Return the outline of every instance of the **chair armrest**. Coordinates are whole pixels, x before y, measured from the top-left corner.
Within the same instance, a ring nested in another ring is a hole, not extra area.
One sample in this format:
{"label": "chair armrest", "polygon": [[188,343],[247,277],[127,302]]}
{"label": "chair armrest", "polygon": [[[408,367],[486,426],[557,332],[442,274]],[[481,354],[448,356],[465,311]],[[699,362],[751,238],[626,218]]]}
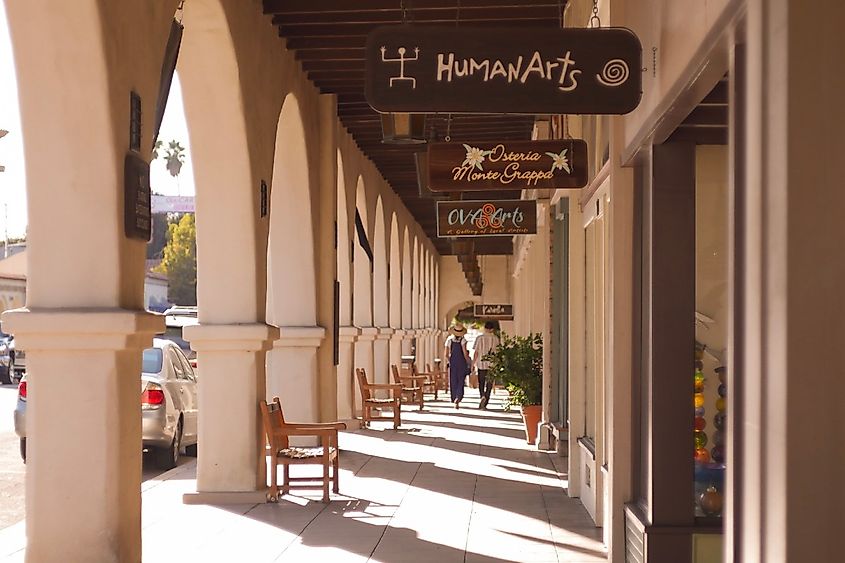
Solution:
{"label": "chair armrest", "polygon": [[289,427],[284,427],[273,433],[282,436],[330,436],[336,434],[338,430],[331,428],[311,428]]}
{"label": "chair armrest", "polygon": [[348,426],[342,422],[320,423],[308,423],[286,422],[283,427],[289,427],[301,429],[322,429],[345,430]]}

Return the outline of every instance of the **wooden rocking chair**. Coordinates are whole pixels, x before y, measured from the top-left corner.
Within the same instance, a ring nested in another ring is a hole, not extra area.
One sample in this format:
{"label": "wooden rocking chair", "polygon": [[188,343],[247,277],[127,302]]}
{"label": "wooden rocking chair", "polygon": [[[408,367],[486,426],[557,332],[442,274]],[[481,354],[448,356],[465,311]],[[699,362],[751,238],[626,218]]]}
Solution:
{"label": "wooden rocking chair", "polygon": [[394,364],[391,369],[395,383],[402,385],[402,397],[406,403],[414,403],[418,404],[419,411],[423,409],[424,397],[424,391],[423,386],[427,377],[416,375],[413,369],[409,370],[403,367],[400,374],[400,369]]}
{"label": "wooden rocking chair", "polygon": [[[383,384],[369,383],[364,369],[360,368],[356,368],[355,372],[359,385],[362,403],[362,425],[369,428],[369,423],[373,420],[388,418],[380,416],[373,416],[372,409],[377,408],[387,408],[392,409],[394,430],[398,428],[401,424],[401,396],[402,384]],[[376,398],[373,391],[382,390],[389,390],[391,394],[391,398]]]}
{"label": "wooden rocking chair", "polygon": [[[345,424],[340,422],[328,423],[294,423],[285,421],[279,398],[275,396],[271,404],[260,401],[261,413],[269,447],[268,456],[271,462],[271,484],[268,499],[275,503],[280,496],[277,481],[277,470],[279,465],[284,465],[284,481],[282,485],[282,494],[288,494],[292,488],[305,489],[313,489],[316,481],[322,480],[323,502],[329,503],[329,483],[333,482],[333,493],[339,493],[339,464],[338,431],[346,428]],[[290,477],[289,469],[291,464],[301,464],[322,465],[323,471],[322,478],[313,477]],[[289,436],[319,436],[321,446],[317,447],[290,447]],[[311,482],[306,485],[292,485],[291,482]],[[330,476],[330,464],[333,468]]]}

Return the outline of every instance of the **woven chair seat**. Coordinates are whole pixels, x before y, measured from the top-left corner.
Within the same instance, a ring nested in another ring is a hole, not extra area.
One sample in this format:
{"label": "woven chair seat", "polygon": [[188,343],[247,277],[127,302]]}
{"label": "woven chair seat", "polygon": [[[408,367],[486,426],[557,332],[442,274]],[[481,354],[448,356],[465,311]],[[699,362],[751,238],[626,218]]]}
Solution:
{"label": "woven chair seat", "polygon": [[421,388],[419,387],[403,387],[402,390],[404,392],[416,392],[421,390]]}
{"label": "woven chair seat", "polygon": [[[321,457],[323,454],[323,447],[288,447],[290,448],[283,449],[278,452],[278,455],[294,459],[305,459]],[[329,451],[331,455],[335,452],[335,448],[331,447]]]}
{"label": "woven chair seat", "polygon": [[394,403],[395,400],[391,398],[369,398],[364,402],[370,403],[383,404],[387,404]]}

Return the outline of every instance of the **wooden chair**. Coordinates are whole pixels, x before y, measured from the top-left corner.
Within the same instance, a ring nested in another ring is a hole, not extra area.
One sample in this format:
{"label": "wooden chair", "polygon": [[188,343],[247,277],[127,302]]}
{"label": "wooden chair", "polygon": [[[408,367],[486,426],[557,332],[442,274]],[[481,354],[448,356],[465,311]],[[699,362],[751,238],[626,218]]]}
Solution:
{"label": "wooden chair", "polygon": [[[329,483],[333,481],[333,492],[337,494],[339,490],[339,464],[338,431],[346,428],[345,424],[340,422],[328,423],[294,423],[285,421],[279,398],[275,396],[271,404],[260,401],[261,412],[269,449],[268,455],[271,459],[271,482],[269,500],[276,502],[280,496],[277,481],[277,472],[279,464],[284,466],[284,481],[282,485],[282,494],[288,494],[292,488],[305,489],[314,489],[316,481],[322,480],[323,502],[329,503]],[[290,477],[289,469],[292,464],[323,465],[322,478],[313,477]],[[320,447],[290,447],[289,436],[319,436]],[[312,482],[308,485],[291,485],[298,481]],[[333,468],[330,476],[330,464]]]}
{"label": "wooden chair", "polygon": [[438,401],[438,395],[439,391],[448,391],[448,387],[446,374],[440,370],[439,366],[436,363],[433,371],[430,364],[426,364],[426,372],[418,374],[428,376],[424,387],[428,387],[434,395],[434,399]]}
{"label": "wooden chair", "polygon": [[423,384],[428,377],[416,375],[413,370],[409,372],[406,368],[403,368],[401,374],[399,368],[394,364],[391,369],[395,383],[402,385],[402,397],[409,403],[414,403],[418,404],[419,409],[423,410],[424,394]]}
{"label": "wooden chair", "polygon": [[[372,411],[373,408],[392,408],[394,429],[398,429],[401,424],[401,384],[377,384],[368,382],[365,370],[361,368],[356,368],[356,377],[358,381],[361,395],[362,405],[362,422],[364,427],[368,427],[371,421],[377,419],[385,419],[389,417],[373,416]],[[376,398],[373,391],[382,390],[389,390],[391,394],[391,398]]]}

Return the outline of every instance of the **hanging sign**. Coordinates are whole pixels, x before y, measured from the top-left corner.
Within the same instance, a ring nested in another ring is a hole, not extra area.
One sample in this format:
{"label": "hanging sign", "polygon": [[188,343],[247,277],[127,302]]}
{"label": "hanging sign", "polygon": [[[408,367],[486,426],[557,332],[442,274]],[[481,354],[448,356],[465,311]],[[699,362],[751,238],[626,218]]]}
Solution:
{"label": "hanging sign", "polygon": [[131,151],[126,155],[124,163],[124,233],[127,238],[149,241],[151,236],[152,222],[150,176],[149,165],[137,152]]}
{"label": "hanging sign", "polygon": [[441,27],[401,25],[380,27],[369,34],[366,45],[366,100],[378,112],[434,113],[439,112],[466,113],[554,114],[626,114],[636,108],[641,98],[642,47],[636,35],[626,28],[563,29]]}
{"label": "hanging sign", "polygon": [[472,237],[507,236],[533,234],[537,233],[536,218],[536,200],[503,200],[497,201],[484,200],[480,201],[437,201],[437,237]]}
{"label": "hanging sign", "polygon": [[474,316],[477,318],[503,320],[513,320],[513,304],[474,304]]}
{"label": "hanging sign", "polygon": [[431,192],[508,190],[544,188],[580,188],[587,184],[587,146],[585,141],[577,139],[562,140],[465,143],[430,143],[428,149],[428,187]]}

